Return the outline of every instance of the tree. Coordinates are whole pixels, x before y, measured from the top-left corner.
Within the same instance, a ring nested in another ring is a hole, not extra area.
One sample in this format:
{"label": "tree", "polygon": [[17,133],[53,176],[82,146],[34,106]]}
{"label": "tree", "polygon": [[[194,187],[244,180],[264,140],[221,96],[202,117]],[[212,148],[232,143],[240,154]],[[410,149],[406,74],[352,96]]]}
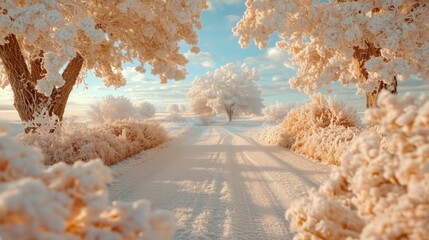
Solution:
{"label": "tree", "polygon": [[121,72],[123,63],[137,60],[140,64],[135,70],[145,73],[145,64],[151,65],[151,74],[159,75],[161,83],[165,83],[168,79],[184,79],[186,74],[184,66],[187,62],[185,56],[179,53],[179,42],[183,41],[192,46],[191,51],[198,52],[198,39],[194,27],[201,28],[199,20],[201,10],[207,7],[206,0],[139,1],[135,0],[109,1],[76,1],[54,0],[50,1],[3,1],[0,5],[0,57],[3,61],[0,65],[0,76],[6,73],[7,77],[0,78],[0,86],[10,85],[14,93],[14,105],[23,121],[33,120],[33,114],[48,107],[50,115],[57,115],[61,121],[68,98],[74,85],[83,79],[78,79],[79,75],[84,75],[87,70],[92,70],[96,76],[102,78],[106,86],[120,87],[126,84]]}
{"label": "tree", "polygon": [[359,1],[335,0],[323,3],[317,0],[293,0],[289,1],[277,0],[270,1],[248,0],[246,4],[247,8],[242,18],[233,29],[234,34],[240,36],[239,42],[242,47],[246,47],[252,38],[261,49],[267,46],[267,42],[271,34],[278,33],[281,40],[276,43],[278,48],[292,55],[292,62],[300,67],[297,76],[290,80],[291,86],[307,93],[326,86],[332,82],[338,81],[344,85],[355,84],[358,92],[365,92],[367,99],[367,107],[374,107],[379,92],[384,88],[396,94],[397,80],[407,80],[413,73],[423,79],[429,78],[429,24],[429,7],[427,1],[407,0],[397,1],[391,0]]}
{"label": "tree", "polygon": [[138,112],[142,117],[146,118],[150,118],[154,116],[156,112],[156,109],[154,105],[148,102],[142,102],[136,106],[137,113]]}
{"label": "tree", "polygon": [[184,104],[180,104],[179,107],[179,109],[181,113],[185,113],[187,110],[186,106]]}
{"label": "tree", "polygon": [[193,112],[199,115],[208,115],[214,113],[218,113],[225,112],[228,117],[228,121],[232,121],[233,116],[240,113],[249,114],[260,114],[263,106],[260,96],[260,92],[255,83],[259,78],[255,68],[251,69],[244,64],[240,66],[235,64],[229,63],[217,69],[213,72],[209,72],[202,77],[198,76],[193,81],[192,86],[188,94],[191,104],[191,108]]}
{"label": "tree", "polygon": [[175,104],[169,104],[167,107],[166,112],[169,113],[173,114],[174,113],[178,113],[180,112],[179,105]]}

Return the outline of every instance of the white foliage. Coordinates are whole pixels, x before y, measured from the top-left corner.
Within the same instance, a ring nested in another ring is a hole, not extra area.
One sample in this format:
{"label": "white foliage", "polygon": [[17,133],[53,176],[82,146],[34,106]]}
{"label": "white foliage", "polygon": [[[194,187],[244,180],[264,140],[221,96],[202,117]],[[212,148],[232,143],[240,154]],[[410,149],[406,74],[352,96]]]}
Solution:
{"label": "white foliage", "polygon": [[[46,78],[38,83],[38,91],[49,96],[55,86],[60,87],[64,82],[60,73],[65,64],[79,53],[85,61],[85,65],[88,69],[92,69],[97,77],[103,78],[105,85],[119,87],[125,85],[125,80],[121,73],[122,65],[136,59],[140,65],[136,68],[141,72],[145,72],[145,65],[150,65],[154,75],[160,75],[160,82],[165,82],[169,79],[184,79],[186,74],[184,66],[187,62],[186,57],[179,52],[179,42],[189,44],[196,52],[198,37],[195,30],[202,28],[199,20],[201,11],[208,6],[205,0],[185,1],[181,0],[161,1],[137,1],[131,0],[91,2],[60,0],[50,0],[48,1],[2,1],[0,7],[2,12],[0,16],[0,45],[7,43],[6,37],[11,34],[15,35],[25,56],[29,56],[42,49],[45,55],[50,57],[45,62]],[[0,75],[4,75],[4,67],[0,64]],[[4,86],[7,82],[0,78],[0,86]]]}
{"label": "white foliage", "polygon": [[184,104],[180,104],[179,106],[179,110],[181,113],[185,113],[187,110],[186,106]]}
{"label": "white foliage", "polygon": [[208,115],[214,113],[224,113],[229,110],[233,112],[233,115],[240,114],[260,114],[263,106],[260,96],[260,91],[255,83],[259,78],[256,69],[251,69],[244,64],[240,66],[230,63],[218,68],[213,72],[209,72],[202,77],[198,76],[194,79],[191,89],[188,93],[188,97],[190,101],[192,111],[198,115]]}
{"label": "white foliage", "polygon": [[[407,0],[391,1],[382,0],[366,1],[358,1],[278,0],[268,1],[256,0],[246,2],[246,10],[242,18],[233,29],[234,35],[240,36],[239,44],[243,47],[247,47],[252,39],[261,49],[266,47],[270,37],[276,33],[281,37],[276,46],[291,55],[293,64],[299,66],[298,75],[290,80],[291,87],[310,93],[328,85],[333,82],[338,81],[345,85],[356,85],[358,92],[366,91],[372,92],[380,79],[388,83],[396,76],[401,80],[405,80],[413,74],[418,75],[423,79],[429,79],[429,24],[429,7],[426,1]],[[362,76],[362,70],[353,55],[358,53],[361,58],[371,57],[378,58],[377,64],[367,62],[364,67],[368,68],[368,76]],[[380,53],[370,53],[372,46],[377,47]]]}
{"label": "white foliage", "polygon": [[344,102],[336,99],[327,98],[320,94],[315,94],[311,96],[311,102],[301,107],[290,110],[280,125],[280,133],[273,132],[274,136],[269,138],[269,132],[263,133],[263,139],[268,139],[268,143],[278,141],[276,144],[280,145],[312,158],[333,164],[339,164],[340,157],[360,131],[359,129],[360,123],[355,109],[346,105]]}
{"label": "white foliage", "polygon": [[32,129],[33,133],[40,134],[48,134],[52,132],[57,131],[60,129],[60,121],[58,117],[54,115],[50,116],[49,113],[49,109],[45,108],[40,109],[40,113],[36,111],[33,115],[33,120],[29,121],[25,121],[23,122],[24,128],[28,128]]}
{"label": "white foliage", "polygon": [[294,138],[289,135],[286,133],[281,125],[277,125],[275,126],[268,126],[263,128],[259,133],[259,139],[268,144],[271,144],[281,146],[289,149],[294,142]]}
{"label": "white foliage", "polygon": [[144,118],[150,118],[154,116],[156,112],[156,109],[154,105],[148,102],[141,102],[136,106],[136,110],[140,116],[141,116]]}
{"label": "white foliage", "polygon": [[102,159],[106,165],[110,165],[114,164],[140,152],[157,146],[167,141],[167,135],[164,129],[159,123],[146,121],[139,122],[126,120],[103,123],[95,128],[90,128],[75,123],[71,124],[64,123],[61,129],[53,133],[39,134],[41,133],[22,134],[18,135],[17,139],[26,145],[35,146],[41,149],[44,155],[45,164],[53,164],[59,162],[63,162],[71,164],[79,160],[86,161],[97,158]]}
{"label": "white foliage", "polygon": [[285,118],[287,114],[291,109],[295,107],[293,104],[287,105],[283,103],[279,102],[276,102],[276,103],[265,107],[262,112],[263,112],[265,120],[268,121],[272,121],[277,122],[281,121]]}
{"label": "white foliage", "polygon": [[109,121],[113,121],[117,120],[133,118],[135,113],[135,109],[131,102],[128,98],[124,96],[120,96],[116,97],[111,95],[108,95],[101,101],[95,104],[90,105],[90,110],[87,111],[87,115],[93,122],[98,123],[103,123]]}
{"label": "white foliage", "polygon": [[429,220],[428,216],[429,202],[429,160],[428,156],[429,148],[429,99],[426,95],[417,99],[408,94],[401,102],[395,96],[383,91],[378,100],[378,108],[367,110],[366,117],[370,124],[378,124],[381,134],[389,139],[389,149],[383,149],[380,136],[374,132],[365,132],[356,140],[342,157],[340,166],[334,169],[329,180],[322,185],[317,192],[292,204],[286,215],[291,221],[292,228],[298,232],[295,239],[324,238],[346,239],[351,237],[365,239],[427,239]]}
{"label": "white foliage", "polygon": [[152,239],[168,239],[174,231],[174,219],[171,213],[158,210],[152,212],[149,201],[141,200],[133,202],[110,202],[106,185],[112,181],[112,176],[109,168],[105,167],[100,160],[95,160],[85,163],[79,161],[70,166],[63,163],[56,164],[45,168],[42,163],[44,159],[40,151],[18,143],[12,138],[1,132],[0,139],[0,220],[0,231],[2,239],[28,239],[31,235],[31,239]]}
{"label": "white foliage", "polygon": [[175,104],[169,104],[167,107],[166,112],[171,114],[175,113],[179,113],[180,112],[179,105]]}

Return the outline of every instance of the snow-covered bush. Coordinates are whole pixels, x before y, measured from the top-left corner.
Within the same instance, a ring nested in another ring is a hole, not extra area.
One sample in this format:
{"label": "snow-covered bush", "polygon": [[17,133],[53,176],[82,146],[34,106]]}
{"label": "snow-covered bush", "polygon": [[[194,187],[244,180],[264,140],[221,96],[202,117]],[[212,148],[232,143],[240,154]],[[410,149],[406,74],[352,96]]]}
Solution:
{"label": "snow-covered bush", "polygon": [[148,102],[141,102],[136,106],[136,110],[139,115],[144,118],[151,118],[155,115],[156,111],[156,109],[154,105]]}
{"label": "snow-covered bush", "polygon": [[360,122],[356,110],[348,106],[342,101],[335,99],[327,98],[320,94],[311,95],[311,101],[302,107],[290,110],[286,117],[281,124],[283,131],[283,136],[291,139],[287,140],[283,139],[282,141],[288,144],[281,144],[298,153],[317,159],[334,164],[339,164],[339,158],[351,142],[359,132]]}
{"label": "snow-covered bush", "polygon": [[201,122],[201,123],[205,125],[209,125],[212,121],[214,116],[216,115],[212,114],[206,114],[204,115],[199,115],[198,118]]}
{"label": "snow-covered bush", "polygon": [[116,97],[111,95],[108,95],[101,101],[95,104],[90,105],[90,110],[87,111],[87,115],[93,122],[98,123],[103,123],[108,121],[112,121],[133,118],[135,110],[130,100],[124,96],[120,96]]}
{"label": "snow-covered bush", "polygon": [[384,149],[381,145],[381,138],[376,132],[366,132],[353,142],[341,159],[341,165],[333,170],[328,181],[324,183],[317,192],[313,191],[309,196],[294,202],[286,213],[286,217],[291,220],[291,227],[298,232],[295,239],[344,239],[348,238],[373,239],[427,239],[429,228],[429,134],[429,97],[423,95],[419,100],[409,94],[400,102],[396,96],[383,92],[378,99],[378,108],[367,110],[366,117],[370,124],[378,124],[382,134],[389,139],[390,148]]}
{"label": "snow-covered bush", "polygon": [[63,162],[71,164],[78,160],[87,161],[97,158],[102,159],[106,165],[112,165],[142,151],[155,147],[167,141],[167,135],[164,129],[159,123],[150,121],[138,122],[127,120],[121,120],[102,124],[94,128],[88,128],[82,125],[73,125],[68,128],[64,127],[54,133],[48,134],[33,133],[29,134],[21,134],[17,136],[18,140],[26,145],[36,146],[40,148],[44,154],[45,164],[52,164],[58,162]]}
{"label": "snow-covered bush", "polygon": [[113,180],[110,170],[99,160],[94,160],[87,163],[79,161],[70,166],[62,162],[45,168],[43,156],[39,150],[25,146],[8,136],[4,132],[0,134],[0,238],[5,239],[94,239],[168,239],[174,232],[174,219],[172,213],[162,210],[152,211],[150,203],[146,199],[133,202],[110,202],[106,185]]}
{"label": "snow-covered bush", "polygon": [[283,120],[291,109],[295,107],[294,105],[287,105],[283,103],[279,102],[275,102],[277,103],[268,106],[264,108],[262,112],[263,112],[265,120],[268,121],[270,121],[279,122]]}
{"label": "snow-covered bush", "polygon": [[259,139],[268,144],[272,144],[284,147],[286,148],[290,148],[293,143],[293,138],[290,137],[284,130],[281,125],[277,125],[275,126],[268,126],[263,128],[259,133]]}
{"label": "snow-covered bush", "polygon": [[166,112],[169,113],[177,113],[181,112],[179,108],[179,105],[175,104],[169,104],[166,109]]}
{"label": "snow-covered bush", "polygon": [[[314,127],[298,136],[290,147],[290,149],[296,152],[310,157],[314,159],[338,165],[340,162],[340,158],[349,146],[352,141],[359,135],[360,131],[359,129],[352,127],[347,127],[340,125],[330,125],[324,128],[318,127]],[[288,134],[283,133],[284,135]]]}

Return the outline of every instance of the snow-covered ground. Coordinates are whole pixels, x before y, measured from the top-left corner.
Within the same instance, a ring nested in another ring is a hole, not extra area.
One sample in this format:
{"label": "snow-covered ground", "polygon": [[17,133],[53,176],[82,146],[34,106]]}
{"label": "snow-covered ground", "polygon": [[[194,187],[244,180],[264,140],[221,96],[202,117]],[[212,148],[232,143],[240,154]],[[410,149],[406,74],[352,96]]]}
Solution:
{"label": "snow-covered ground", "polygon": [[226,124],[222,118],[209,125],[202,125],[198,121],[187,118],[183,123],[164,123],[168,131],[177,137],[171,141],[159,147],[141,153],[112,167],[115,180],[109,187],[112,200],[133,200],[145,198],[151,201],[155,208],[170,209],[176,217],[177,231],[173,239],[288,239],[292,238],[284,213],[292,201],[306,194],[310,188],[316,187],[327,177],[330,167],[295,154],[281,147],[265,145],[255,140],[251,133],[261,127],[261,121],[242,118]]}

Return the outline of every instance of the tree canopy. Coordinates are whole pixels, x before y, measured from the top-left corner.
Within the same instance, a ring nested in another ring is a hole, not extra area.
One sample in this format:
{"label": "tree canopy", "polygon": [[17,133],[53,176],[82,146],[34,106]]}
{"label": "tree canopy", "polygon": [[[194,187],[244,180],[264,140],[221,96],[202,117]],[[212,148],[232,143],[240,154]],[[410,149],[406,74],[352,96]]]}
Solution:
{"label": "tree canopy", "polygon": [[381,83],[385,84],[384,88],[396,87],[396,79],[406,80],[412,75],[416,75],[423,79],[429,79],[429,7],[427,2],[414,0],[390,0],[358,1],[336,0],[328,2],[322,2],[314,0],[293,0],[289,1],[277,0],[270,1],[254,0],[248,0],[246,4],[247,8],[242,18],[233,29],[234,34],[240,36],[239,44],[246,48],[252,39],[259,48],[265,48],[270,37],[274,33],[278,33],[281,39],[276,43],[277,47],[291,55],[293,63],[299,67],[298,75],[290,80],[291,86],[305,92],[310,93],[317,89],[328,86],[332,82],[338,81],[344,85],[354,84],[359,92],[372,92],[379,89]]}
{"label": "tree canopy", "polygon": [[256,82],[259,78],[255,68],[250,68],[244,64],[242,66],[230,63],[219,68],[212,72],[209,72],[202,77],[198,76],[194,79],[192,86],[188,94],[193,112],[199,115],[206,115],[226,112],[230,122],[234,114],[260,114],[263,106],[260,95],[261,93],[256,84]]}

